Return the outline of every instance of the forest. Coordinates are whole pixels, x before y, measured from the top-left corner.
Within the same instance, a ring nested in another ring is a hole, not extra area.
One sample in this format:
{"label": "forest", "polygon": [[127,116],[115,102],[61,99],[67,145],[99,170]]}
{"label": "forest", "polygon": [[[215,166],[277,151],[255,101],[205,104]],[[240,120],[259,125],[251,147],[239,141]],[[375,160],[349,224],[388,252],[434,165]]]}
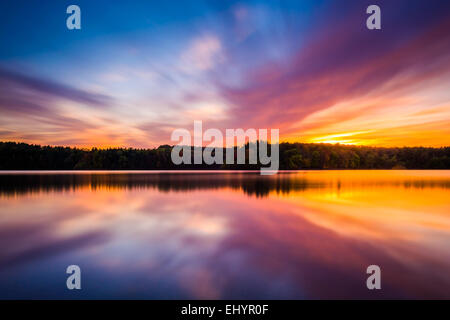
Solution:
{"label": "forest", "polygon": [[[171,162],[171,154],[172,146],[164,145],[151,149],[117,148],[101,149],[97,148],[85,149],[66,147],[44,146],[13,142],[0,142],[0,170],[182,170],[237,169],[244,170],[259,169],[261,164],[216,164],[210,165],[204,164],[176,165]],[[280,170],[331,169],[450,169],[450,147],[433,148],[425,147],[398,147],[392,148],[330,144],[286,143],[279,143]],[[246,149],[246,157],[248,157],[248,145],[240,147]],[[237,153],[235,146],[235,158]]]}

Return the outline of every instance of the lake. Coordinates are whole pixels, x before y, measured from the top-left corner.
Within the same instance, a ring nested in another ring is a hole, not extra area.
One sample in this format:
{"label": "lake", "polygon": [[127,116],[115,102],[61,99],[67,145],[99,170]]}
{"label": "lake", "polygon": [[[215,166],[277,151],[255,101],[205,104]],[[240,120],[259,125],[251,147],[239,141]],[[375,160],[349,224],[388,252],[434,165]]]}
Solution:
{"label": "lake", "polygon": [[[262,176],[254,172],[55,172],[0,172],[0,298],[30,298],[95,299],[103,298],[178,299],[289,299],[358,298],[369,299],[392,298],[450,298],[450,171],[310,171],[284,172],[271,176]],[[66,267],[77,264],[81,269],[81,290],[68,290],[66,286]],[[378,265],[381,270],[381,290],[368,290],[366,285],[368,265]]]}

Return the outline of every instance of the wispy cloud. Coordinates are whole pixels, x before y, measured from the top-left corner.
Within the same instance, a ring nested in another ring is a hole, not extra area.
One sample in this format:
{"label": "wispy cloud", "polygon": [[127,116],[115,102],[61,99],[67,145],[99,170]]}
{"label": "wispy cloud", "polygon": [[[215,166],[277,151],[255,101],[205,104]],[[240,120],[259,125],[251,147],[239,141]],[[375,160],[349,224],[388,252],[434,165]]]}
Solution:
{"label": "wispy cloud", "polygon": [[222,50],[222,45],[220,39],[216,36],[208,34],[194,39],[185,52],[182,53],[180,60],[182,70],[189,73],[204,72],[213,69],[218,64],[224,62],[224,56]]}
{"label": "wispy cloud", "polygon": [[[45,47],[39,42],[25,42],[27,31],[17,24],[21,32],[16,38],[6,34],[0,35],[2,42],[10,44],[7,52],[0,56],[0,139],[18,140],[36,143],[56,144],[147,147],[170,142],[171,130],[181,127],[191,129],[193,120],[203,120],[204,128],[279,128],[282,141],[328,141],[383,145],[448,145],[450,141],[445,122],[450,120],[448,86],[450,82],[450,5],[448,1],[437,1],[432,4],[416,0],[379,1],[382,11],[382,30],[372,31],[365,27],[367,1],[352,0],[340,2],[328,0],[319,5],[315,0],[290,3],[233,1],[210,6],[189,3],[181,5],[180,12],[161,8],[154,3],[113,4],[114,18],[103,16],[87,30],[53,39],[52,46]],[[128,17],[122,27],[116,25],[107,32],[101,28],[112,25],[125,11]],[[88,3],[85,9],[98,10],[97,3]],[[153,16],[141,23],[142,12]],[[31,66],[32,73],[16,65]],[[78,45],[69,46],[67,38],[72,39]],[[39,2],[30,1],[30,6],[37,6]]]}
{"label": "wispy cloud", "polygon": [[[100,94],[91,93],[63,84],[46,79],[29,75],[15,71],[10,71],[4,68],[0,70],[0,83],[2,84],[0,94],[0,98],[9,97],[9,104],[1,103],[0,107],[5,108],[15,108],[11,103],[14,100],[13,95],[20,97],[24,91],[33,95],[44,96],[48,99],[56,98],[60,98],[86,104],[97,107],[105,107],[112,102],[112,97]],[[33,109],[34,103],[31,102],[31,109]]]}

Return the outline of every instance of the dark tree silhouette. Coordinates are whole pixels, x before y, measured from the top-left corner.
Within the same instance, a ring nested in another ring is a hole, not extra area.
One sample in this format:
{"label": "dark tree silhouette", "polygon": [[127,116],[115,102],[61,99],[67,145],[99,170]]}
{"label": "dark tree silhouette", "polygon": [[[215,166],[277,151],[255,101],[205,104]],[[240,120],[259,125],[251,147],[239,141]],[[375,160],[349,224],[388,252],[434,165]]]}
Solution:
{"label": "dark tree silhouette", "polygon": [[[176,170],[183,169],[200,170],[217,169],[259,169],[261,165],[216,164],[210,165],[204,164],[196,165],[192,164],[174,165],[171,160],[171,154],[172,146],[164,145],[154,149],[113,148],[107,149],[93,148],[89,150],[75,148],[43,146],[11,142],[0,142],[0,170]],[[450,147],[433,148],[417,147],[387,148],[324,144],[281,143],[279,147],[280,153],[280,170],[317,169],[450,169]],[[235,147],[235,159],[238,148]],[[223,150],[224,158],[227,150]],[[247,145],[240,148],[249,148]],[[248,151],[245,155],[248,159]]]}

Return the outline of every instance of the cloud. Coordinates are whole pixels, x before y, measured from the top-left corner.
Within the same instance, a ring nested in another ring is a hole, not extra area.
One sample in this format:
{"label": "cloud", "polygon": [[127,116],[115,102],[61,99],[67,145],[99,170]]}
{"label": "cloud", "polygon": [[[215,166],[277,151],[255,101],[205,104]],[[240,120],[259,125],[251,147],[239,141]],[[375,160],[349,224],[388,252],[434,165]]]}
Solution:
{"label": "cloud", "polygon": [[[385,105],[372,103],[368,97],[361,105],[362,110],[342,109],[341,116],[345,119],[359,116],[363,112],[371,109],[370,105],[385,110],[384,117],[388,116],[392,106],[388,103],[400,97],[409,96],[438,79],[445,81],[450,65],[450,33],[450,20],[444,15],[436,13],[434,20],[427,16],[412,28],[408,27],[408,22],[404,16],[393,25],[384,24],[386,30],[376,33],[367,30],[361,22],[366,18],[359,13],[361,5],[330,19],[323,19],[301,48],[291,55],[288,61],[271,60],[247,71],[238,85],[231,86],[218,79],[221,95],[234,107],[231,111],[231,121],[227,124],[235,127],[280,128],[282,135],[302,134],[299,124],[308,117],[316,113],[357,98],[363,99],[371,94],[371,99],[378,97],[385,97]],[[385,11],[392,9],[396,14],[401,15],[401,7],[385,4]],[[364,131],[372,128],[351,128],[351,131]],[[431,104],[431,99],[425,99],[423,109]],[[340,118],[332,118],[333,123],[338,123]],[[337,133],[330,130],[329,134]]]}
{"label": "cloud", "polygon": [[217,64],[224,61],[224,57],[222,51],[222,46],[221,42],[217,36],[211,35],[204,35],[193,40],[186,51],[182,54],[181,58],[182,66],[182,70],[188,73],[194,73],[206,71],[213,69]]}
{"label": "cloud", "polygon": [[91,108],[105,110],[114,99],[105,95],[92,93],[49,80],[32,76],[19,72],[13,72],[1,67],[0,72],[0,110],[2,114],[0,124],[5,133],[0,134],[5,139],[56,144],[58,140],[68,136],[74,137],[81,133],[95,128],[95,119],[87,121],[75,115],[81,113],[80,105]]}
{"label": "cloud", "polygon": [[[39,95],[44,95],[48,98],[61,98],[98,107],[104,107],[109,105],[112,101],[111,97],[105,95],[88,92],[49,80],[28,75],[18,72],[13,72],[6,69],[0,69],[0,83],[2,84],[0,94],[0,98],[7,96],[11,97],[7,101],[12,102],[11,96],[15,93],[19,96],[21,92],[27,91]],[[8,108],[8,105],[1,104],[0,108]],[[32,102],[30,107],[37,107]]]}
{"label": "cloud", "polygon": [[[422,1],[378,1],[382,11],[382,30],[370,31],[365,26],[367,1],[348,0],[344,3],[328,1],[318,7],[315,3],[251,3],[227,4],[223,10],[208,6],[204,15],[199,15],[195,7],[195,19],[158,28],[158,37],[153,36],[154,30],[147,24],[135,33],[109,38],[99,45],[97,37],[91,38],[92,46],[79,46],[69,53],[63,50],[57,54],[57,62],[43,60],[37,69],[53,68],[67,84],[27,74],[24,70],[12,71],[0,66],[0,127],[6,134],[0,134],[1,138],[37,137],[33,142],[54,143],[59,141],[97,145],[149,146],[168,142],[172,128],[192,127],[193,120],[203,120],[205,128],[280,128],[281,139],[311,139],[367,131],[360,142],[384,141],[394,127],[404,127],[404,131],[398,131],[398,141],[419,132],[416,127],[433,121],[435,135],[445,133],[436,118],[450,121],[446,103],[450,97],[442,88],[449,84],[450,42],[449,2],[438,2],[430,6]],[[31,56],[19,62],[29,66],[41,61],[41,57]],[[67,57],[88,56],[79,63],[71,63]],[[92,91],[79,89],[73,82],[81,83]],[[76,79],[66,77],[80,70]],[[380,126],[379,122],[390,123],[390,128]],[[444,143],[445,139],[440,137],[437,143]]]}

